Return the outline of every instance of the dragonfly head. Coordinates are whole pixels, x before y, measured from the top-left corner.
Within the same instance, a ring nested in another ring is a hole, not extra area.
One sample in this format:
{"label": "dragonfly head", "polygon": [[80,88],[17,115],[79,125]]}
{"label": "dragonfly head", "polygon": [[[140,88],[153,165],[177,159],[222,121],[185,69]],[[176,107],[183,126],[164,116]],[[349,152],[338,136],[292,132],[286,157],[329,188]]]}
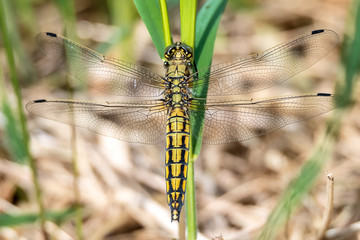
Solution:
{"label": "dragonfly head", "polygon": [[180,42],[175,42],[175,43],[169,46],[165,49],[164,58],[165,56],[166,61],[177,61],[175,60],[182,61],[189,61],[191,62],[193,57],[193,53],[192,48],[184,43]]}

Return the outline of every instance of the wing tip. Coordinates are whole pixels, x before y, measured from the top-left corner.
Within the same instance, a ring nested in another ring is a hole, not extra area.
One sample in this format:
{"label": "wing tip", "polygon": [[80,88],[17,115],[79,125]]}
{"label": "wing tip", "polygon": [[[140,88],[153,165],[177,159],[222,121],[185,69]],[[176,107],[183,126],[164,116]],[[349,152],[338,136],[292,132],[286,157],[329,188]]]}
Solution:
{"label": "wing tip", "polygon": [[38,103],[47,102],[47,100],[45,99],[37,99],[39,100],[34,100],[33,103]]}
{"label": "wing tip", "polygon": [[326,30],[323,29],[317,29],[319,30],[314,30],[310,33],[313,35],[317,34],[322,33]]}
{"label": "wing tip", "polygon": [[311,33],[311,35],[322,34],[322,33],[330,35],[334,36],[333,37],[333,41],[337,43],[339,42],[339,38],[338,34],[334,31],[329,29],[319,29],[317,30],[313,30]]}
{"label": "wing tip", "polygon": [[328,93],[317,93],[317,96],[334,96],[332,94]]}
{"label": "wing tip", "polygon": [[50,32],[48,32],[44,33],[48,36],[56,38],[57,36],[57,34]]}

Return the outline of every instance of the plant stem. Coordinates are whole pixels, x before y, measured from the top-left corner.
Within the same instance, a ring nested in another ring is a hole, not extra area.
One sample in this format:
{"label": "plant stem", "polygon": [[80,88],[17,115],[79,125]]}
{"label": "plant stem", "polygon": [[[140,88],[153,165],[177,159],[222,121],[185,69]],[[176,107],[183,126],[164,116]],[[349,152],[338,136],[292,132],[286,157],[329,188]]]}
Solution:
{"label": "plant stem", "polygon": [[187,230],[187,236],[189,240],[193,240],[197,238],[197,231],[196,210],[195,192],[194,175],[194,163],[196,159],[194,155],[190,155],[188,166],[188,176],[187,180],[186,199],[186,216],[187,222],[186,220]]}
{"label": "plant stem", "polygon": [[326,231],[328,228],[331,220],[331,216],[334,205],[333,206],[334,200],[334,178],[333,174],[329,173],[327,173],[327,202],[326,207],[324,213],[323,219],[320,230],[317,238],[322,240],[327,238],[325,238]]}
{"label": "plant stem", "polygon": [[38,178],[38,172],[37,174],[36,164],[30,152],[30,142],[29,135],[26,123],[26,119],[25,115],[23,111],[22,99],[19,82],[17,77],[15,64],[13,52],[13,48],[12,43],[8,34],[8,29],[7,29],[5,5],[4,1],[1,1],[0,6],[0,29],[2,36],[4,46],[10,70],[10,77],[11,83],[15,93],[17,102],[17,107],[19,120],[26,152],[27,159],[29,163],[31,169],[32,175],[32,180],[34,185],[35,191],[36,199],[39,209],[40,220],[41,230],[43,234],[44,239],[49,239],[48,235],[45,229],[45,224],[46,218],[45,211],[42,199],[42,195]]}
{"label": "plant stem", "polygon": [[[194,172],[194,163],[197,157],[194,153],[193,148],[190,147],[189,152],[189,157],[187,178],[186,195],[186,199],[185,203],[186,207],[186,217],[187,235],[188,239],[192,240],[197,238],[197,232],[196,209],[195,189]],[[196,14],[197,1],[193,0],[181,0],[180,3],[181,29],[181,41],[189,46],[194,50],[195,38]]]}

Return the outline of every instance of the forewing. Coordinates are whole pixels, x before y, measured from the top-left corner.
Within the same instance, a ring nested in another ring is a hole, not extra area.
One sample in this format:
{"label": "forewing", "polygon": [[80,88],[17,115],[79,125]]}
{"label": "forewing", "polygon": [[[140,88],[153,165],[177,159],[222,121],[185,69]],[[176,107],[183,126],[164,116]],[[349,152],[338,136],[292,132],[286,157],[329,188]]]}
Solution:
{"label": "forewing", "polygon": [[73,100],[38,100],[27,103],[26,108],[31,113],[46,118],[68,124],[86,128],[97,133],[108,136],[117,138],[121,140],[130,142],[154,144],[160,142],[165,139],[166,121],[166,113],[163,101],[159,100],[139,101],[117,102],[100,104],[98,103],[71,101]]}
{"label": "forewing", "polygon": [[38,43],[40,51],[46,55],[44,60],[51,63],[59,68],[64,68],[73,76],[86,84],[103,92],[121,96],[142,97],[155,97],[161,95],[163,88],[163,79],[158,75],[143,67],[115,59],[106,57],[103,55],[89,49],[62,36],[52,33],[40,33],[36,39]]}
{"label": "forewing", "polygon": [[[314,117],[332,110],[336,108],[333,95],[329,94],[319,94],[315,95],[311,95],[291,96],[274,98],[262,100],[244,100],[220,101],[208,99],[206,104],[203,137],[203,143],[216,144],[246,140],[251,138],[269,133],[286,125]],[[192,107],[194,112],[204,109],[201,105],[197,106],[196,100]]]}
{"label": "forewing", "polygon": [[194,78],[192,85],[195,87],[205,84],[209,77],[208,96],[221,95],[234,95],[247,93],[256,91],[270,87],[280,83],[288,79],[309,67],[318,61],[331,51],[338,43],[339,39],[337,34],[330,30],[316,30],[293,39],[286,43],[278,45],[264,52],[250,56],[250,57],[212,66],[209,73],[205,70],[197,72],[198,79]]}

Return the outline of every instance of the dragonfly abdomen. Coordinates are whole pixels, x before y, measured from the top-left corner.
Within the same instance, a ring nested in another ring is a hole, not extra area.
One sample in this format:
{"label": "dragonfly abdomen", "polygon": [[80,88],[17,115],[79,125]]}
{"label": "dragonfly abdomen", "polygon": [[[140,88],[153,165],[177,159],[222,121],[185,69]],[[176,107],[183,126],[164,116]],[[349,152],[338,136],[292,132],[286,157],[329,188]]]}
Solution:
{"label": "dragonfly abdomen", "polygon": [[188,116],[185,111],[180,108],[175,108],[170,113],[167,120],[166,150],[166,162],[165,166],[166,180],[167,202],[170,207],[172,221],[174,220],[179,221],[179,215],[185,200],[185,196],[187,173],[189,150],[190,121]]}

